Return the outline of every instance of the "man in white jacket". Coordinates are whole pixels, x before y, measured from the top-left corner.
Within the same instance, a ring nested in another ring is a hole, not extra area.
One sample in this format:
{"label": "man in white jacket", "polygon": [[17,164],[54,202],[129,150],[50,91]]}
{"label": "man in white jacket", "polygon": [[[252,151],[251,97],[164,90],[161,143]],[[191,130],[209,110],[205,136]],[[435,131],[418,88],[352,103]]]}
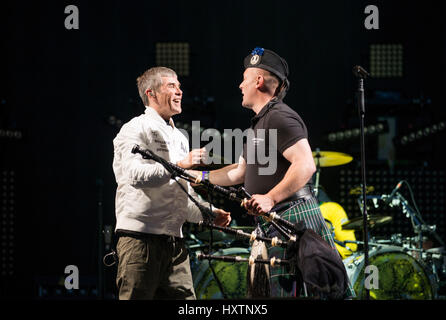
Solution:
{"label": "man in white jacket", "polygon": [[[181,105],[182,93],[176,73],[172,70],[164,67],[155,67],[144,72],[137,80],[138,90],[146,109],[144,114],[134,118],[124,125],[114,140],[114,155],[113,168],[117,183],[116,202],[116,232],[119,237],[117,251],[119,262],[116,282],[119,290],[119,299],[196,299],[194,291],[188,253],[185,246],[182,230],[184,222],[200,222],[203,218],[198,208],[172,178],[170,173],[160,164],[153,161],[144,159],[140,155],[130,152],[136,143],[143,149],[149,149],[159,156],[186,169],[194,168],[204,158],[204,149],[199,149],[189,152],[189,144],[187,139],[175,126],[171,116],[181,113]],[[231,220],[230,213],[220,209],[212,208],[216,216],[214,223],[221,226],[227,226]],[[184,188],[203,205],[210,205],[199,198],[187,181],[179,179]]]}

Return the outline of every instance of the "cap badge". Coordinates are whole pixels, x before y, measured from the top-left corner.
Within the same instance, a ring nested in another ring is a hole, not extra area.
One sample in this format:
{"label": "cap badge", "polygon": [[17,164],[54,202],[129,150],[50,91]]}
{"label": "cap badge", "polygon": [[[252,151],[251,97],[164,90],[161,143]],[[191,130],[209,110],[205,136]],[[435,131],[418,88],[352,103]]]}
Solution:
{"label": "cap badge", "polygon": [[254,55],[251,57],[250,64],[253,65],[257,64],[259,62],[260,58],[260,56],[256,54],[257,55]]}
{"label": "cap badge", "polygon": [[250,62],[251,65],[255,65],[255,64],[259,63],[260,59],[260,55],[261,57],[264,53],[264,49],[259,47],[257,47],[251,52],[252,56]]}

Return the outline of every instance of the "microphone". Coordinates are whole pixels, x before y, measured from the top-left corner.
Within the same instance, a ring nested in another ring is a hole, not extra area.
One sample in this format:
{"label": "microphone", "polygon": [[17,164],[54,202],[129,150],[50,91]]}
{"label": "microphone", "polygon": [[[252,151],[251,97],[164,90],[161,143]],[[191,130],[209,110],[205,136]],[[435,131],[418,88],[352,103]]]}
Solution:
{"label": "microphone", "polygon": [[389,204],[392,200],[394,198],[395,194],[400,188],[402,185],[403,181],[400,181],[392,191],[391,194],[384,198],[386,199],[382,200],[387,204]]}
{"label": "microphone", "polygon": [[370,76],[370,75],[365,69],[360,66],[354,66],[353,69],[353,73],[356,77],[365,79],[366,78]]}

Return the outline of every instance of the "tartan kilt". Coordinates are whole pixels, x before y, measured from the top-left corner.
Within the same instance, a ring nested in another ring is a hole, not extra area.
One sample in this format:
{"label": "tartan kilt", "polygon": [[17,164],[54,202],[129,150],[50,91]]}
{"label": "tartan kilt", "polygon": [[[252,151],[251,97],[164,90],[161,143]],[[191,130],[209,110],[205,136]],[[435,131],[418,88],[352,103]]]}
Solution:
{"label": "tartan kilt", "polygon": [[[314,197],[306,200],[302,199],[294,202],[291,207],[280,213],[280,217],[292,223],[296,223],[303,220],[306,227],[313,230],[323,238],[337,252],[333,237],[327,226],[320,210],[319,204],[316,198]],[[296,280],[296,275],[290,273],[286,266],[279,266],[270,269],[271,297],[304,297],[303,292]],[[275,236],[284,239],[265,219],[261,218],[259,222],[261,223],[261,228],[267,237],[271,238]],[[269,258],[275,257],[285,260],[286,250],[280,247],[272,247],[267,244]],[[356,296],[349,280],[349,288],[345,298],[351,298]]]}

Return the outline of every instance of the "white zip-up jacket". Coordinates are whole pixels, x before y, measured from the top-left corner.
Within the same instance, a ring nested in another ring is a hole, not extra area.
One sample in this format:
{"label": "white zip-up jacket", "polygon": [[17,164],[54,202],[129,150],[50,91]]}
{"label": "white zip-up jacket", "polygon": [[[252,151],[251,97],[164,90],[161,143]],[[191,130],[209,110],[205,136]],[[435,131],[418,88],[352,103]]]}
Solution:
{"label": "white zip-up jacket", "polygon": [[[189,143],[186,137],[175,126],[171,118],[169,124],[152,108],[146,106],[145,113],[131,120],[123,126],[113,142],[114,146],[114,153],[113,168],[117,184],[116,200],[116,230],[121,229],[146,233],[183,237],[182,226],[186,221],[197,222],[203,220],[201,213],[195,204],[188,198],[186,194],[174,180],[170,178],[170,173],[160,164],[152,160],[143,159],[141,155],[131,153],[132,148],[136,143],[143,149],[149,149],[159,156],[175,164],[186,157],[189,152]],[[178,178],[178,180],[192,196],[202,204],[209,207],[209,204],[199,197],[187,181]]]}

